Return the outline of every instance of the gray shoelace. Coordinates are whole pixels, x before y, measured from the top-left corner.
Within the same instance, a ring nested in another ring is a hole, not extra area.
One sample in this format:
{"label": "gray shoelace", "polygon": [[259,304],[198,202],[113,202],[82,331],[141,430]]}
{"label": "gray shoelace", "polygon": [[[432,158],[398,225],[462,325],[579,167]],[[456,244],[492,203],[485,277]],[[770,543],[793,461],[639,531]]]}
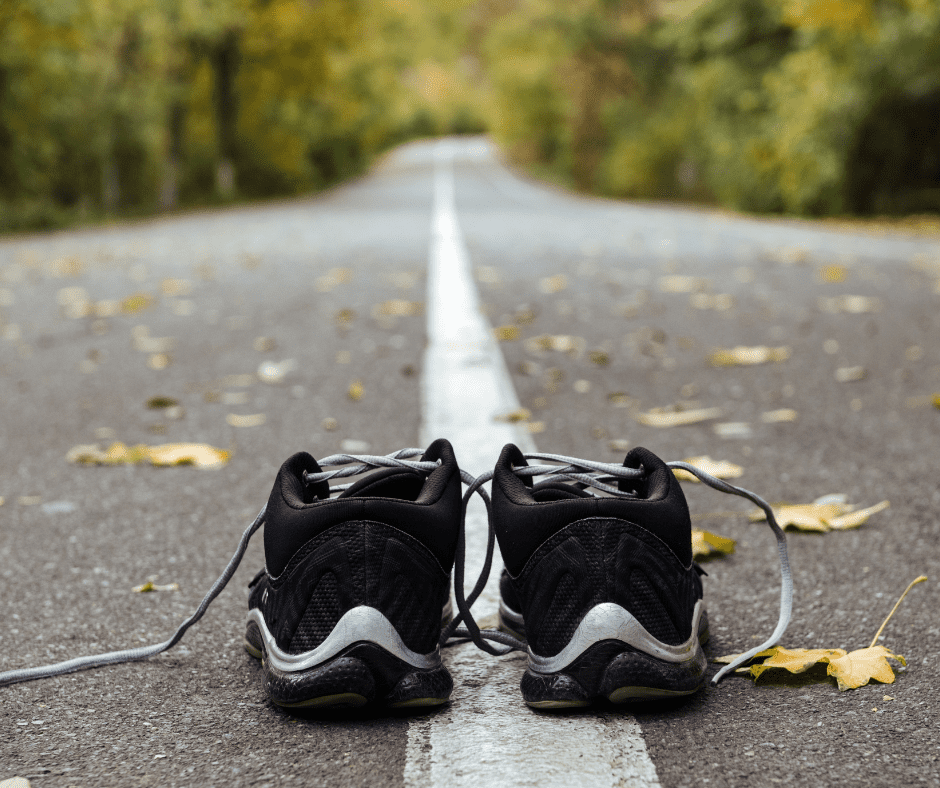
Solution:
{"label": "gray shoelace", "polygon": [[[266,506],[259,513],[252,523],[243,533],[236,551],[219,577],[214,583],[193,614],[183,622],[169,639],[161,643],[71,659],[49,665],[0,672],[0,687],[31,680],[52,677],[81,670],[145,659],[166,651],[178,643],[189,628],[201,619],[211,603],[225,587],[239,566],[252,536],[264,524]],[[320,461],[321,466],[352,465],[338,470],[307,475],[305,480],[309,483],[358,474],[377,467],[403,467],[428,473],[438,467],[439,462],[414,462],[406,458],[423,455],[424,450],[412,448],[398,451],[386,456],[341,454],[328,457]],[[352,485],[347,484],[332,487],[331,492],[340,492]],[[466,481],[471,482],[473,477],[462,472]]]}
{"label": "gray shoelace", "polygon": [[[668,467],[686,470],[711,487],[722,492],[746,498],[761,508],[777,540],[781,577],[780,611],[777,626],[768,640],[742,654],[718,671],[712,679],[713,686],[726,675],[748,661],[759,652],[778,643],[789,624],[792,612],[793,583],[789,564],[785,534],[776,521],[772,508],[764,499],[754,493],[721,480],[686,462],[668,462]],[[580,485],[589,486],[618,497],[636,497],[632,493],[611,485],[621,479],[642,479],[645,475],[645,470],[628,468],[620,465],[584,460],[561,455],[537,453],[523,455],[528,460],[547,460],[558,464],[513,467],[516,476],[547,476],[541,481],[572,481]],[[444,632],[441,642],[445,643],[449,637],[470,638],[480,649],[497,656],[514,650],[527,651],[526,643],[506,633],[495,630],[480,630],[469,609],[484,586],[489,573],[492,555],[489,547],[484,568],[472,594],[463,598],[463,567],[465,552],[462,524],[455,569],[455,595],[459,614]],[[464,496],[464,517],[467,500],[494,476],[490,470],[473,480]],[[491,517],[488,547],[493,544],[494,533]],[[487,641],[498,643],[504,648],[493,647]],[[457,626],[462,619],[465,627]]]}

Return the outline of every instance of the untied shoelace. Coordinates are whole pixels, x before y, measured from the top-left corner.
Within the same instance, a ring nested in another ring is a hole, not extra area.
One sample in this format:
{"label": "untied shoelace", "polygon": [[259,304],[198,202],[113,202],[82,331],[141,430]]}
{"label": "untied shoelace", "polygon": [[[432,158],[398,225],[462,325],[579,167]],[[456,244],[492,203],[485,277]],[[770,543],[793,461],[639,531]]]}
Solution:
{"label": "untied shoelace", "polygon": [[[470,638],[482,651],[496,655],[527,648],[525,643],[506,633],[495,630],[481,630],[469,610],[485,587],[491,569],[495,546],[495,532],[489,516],[487,547],[481,572],[469,595],[464,591],[466,550],[465,525],[467,504],[474,493],[481,495],[489,515],[490,498],[481,486],[492,479],[493,472],[489,471],[476,477],[461,469],[461,479],[468,488],[464,495],[454,572],[454,589],[458,612],[442,632],[440,644],[444,645],[453,640]],[[0,686],[61,675],[80,670],[145,659],[167,651],[180,641],[188,629],[201,619],[211,603],[225,587],[239,566],[251,538],[265,522],[265,506],[242,535],[235,553],[192,615],[181,623],[173,635],[162,643],[70,659],[49,665],[0,672]],[[792,578],[789,567],[785,536],[774,517],[773,510],[760,496],[720,480],[685,462],[670,462],[668,467],[684,469],[717,490],[747,498],[763,510],[777,540],[782,575],[780,613],[775,631],[766,642],[742,654],[719,671],[712,680],[714,684],[760,651],[778,643],[789,623],[792,607]],[[513,471],[520,476],[548,476],[543,481],[572,481],[581,486],[589,486],[618,497],[635,497],[609,484],[621,478],[641,479],[645,471],[612,464],[582,460],[561,455],[536,453],[524,455],[527,460],[546,460],[557,464],[514,467]],[[402,467],[428,474],[441,463],[408,459],[425,454],[423,449],[408,448],[386,455],[336,454],[320,460],[320,466],[337,469],[304,475],[308,484],[357,475],[379,467]],[[348,489],[352,484],[331,485],[330,494]],[[496,648],[487,641],[499,643],[503,648]]]}

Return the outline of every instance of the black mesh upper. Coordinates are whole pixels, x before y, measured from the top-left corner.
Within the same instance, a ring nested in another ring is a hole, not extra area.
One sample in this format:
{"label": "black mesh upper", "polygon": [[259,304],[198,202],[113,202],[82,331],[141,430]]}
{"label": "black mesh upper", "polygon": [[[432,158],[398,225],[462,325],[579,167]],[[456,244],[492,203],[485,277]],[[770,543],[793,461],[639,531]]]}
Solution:
{"label": "black mesh upper", "polygon": [[702,597],[702,583],[692,564],[691,523],[686,500],[670,468],[651,452],[638,448],[628,454],[623,465],[646,470],[643,479],[620,481],[620,488],[634,492],[637,498],[597,497],[566,483],[545,483],[532,486],[529,478],[515,476],[511,467],[527,464],[518,448],[508,444],[501,455],[494,475],[492,517],[508,575],[500,584],[507,605],[523,614],[528,643],[540,656],[553,656],[566,646],[585,614],[598,604],[611,601],[631,612],[650,634],[662,642],[675,645],[689,639],[695,602]]}

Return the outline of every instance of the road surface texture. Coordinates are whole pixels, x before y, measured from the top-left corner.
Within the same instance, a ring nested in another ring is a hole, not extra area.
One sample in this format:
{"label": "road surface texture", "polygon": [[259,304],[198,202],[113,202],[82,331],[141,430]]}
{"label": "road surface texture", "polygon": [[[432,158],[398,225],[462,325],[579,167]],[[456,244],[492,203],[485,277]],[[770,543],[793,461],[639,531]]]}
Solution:
{"label": "road surface texture", "polygon": [[[294,715],[270,705],[261,686],[259,666],[242,648],[248,582],[264,561],[258,538],[231,583],[177,648],[150,660],[0,688],[0,780],[20,774],[36,786],[394,786],[521,785],[940,785],[940,547],[940,412],[931,402],[940,389],[940,241],[829,230],[808,223],[749,219],[716,212],[585,198],[529,182],[508,171],[485,139],[415,143],[396,151],[368,176],[314,198],[0,241],[0,585],[5,610],[0,626],[0,671],[163,640],[193,610],[233,553],[241,533],[265,502],[280,462],[299,449],[320,457],[342,450],[382,453],[417,444],[427,421],[428,298],[427,272],[442,211],[459,227],[460,260],[473,272],[480,308],[501,339],[494,369],[506,370],[539,450],[620,462],[628,447],[645,446],[669,461],[706,454],[744,467],[739,483],[774,502],[807,503],[834,493],[863,508],[890,499],[890,506],[853,531],[788,535],[796,592],[786,647],[865,648],[909,581],[925,574],[884,630],[882,644],[908,659],[895,682],[842,692],[824,678],[781,687],[734,676],[680,703],[552,716],[525,708],[516,687],[525,663],[519,655],[495,659],[464,645],[447,651],[457,685],[451,705],[430,714]],[[779,576],[773,539],[766,524],[748,522],[749,504],[699,485],[684,484],[696,526],[738,540],[734,554],[705,562],[711,657],[743,651],[770,635],[778,614]],[[233,453],[221,469],[87,466],[66,461],[73,446],[202,442]],[[652,409],[721,408],[710,420],[665,429],[642,423]],[[778,360],[751,366],[715,366],[711,353],[738,346],[768,346]],[[148,580],[180,590],[133,593]],[[174,408],[148,408],[154,396],[176,400]],[[476,612],[481,619],[494,613],[490,594]]]}

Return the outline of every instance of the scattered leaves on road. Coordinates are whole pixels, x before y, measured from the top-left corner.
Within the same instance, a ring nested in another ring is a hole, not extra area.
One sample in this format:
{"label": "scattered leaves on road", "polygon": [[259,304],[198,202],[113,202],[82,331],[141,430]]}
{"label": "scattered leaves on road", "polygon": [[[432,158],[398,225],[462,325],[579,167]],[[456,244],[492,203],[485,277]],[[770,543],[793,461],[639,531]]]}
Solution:
{"label": "scattered leaves on road", "polygon": [[736,541],[732,539],[727,538],[705,531],[694,529],[692,531],[692,542],[693,558],[697,560],[717,555],[726,555],[734,552]]}
{"label": "scattered leaves on road", "polygon": [[175,443],[150,446],[143,444],[129,446],[120,442],[114,442],[106,449],[102,449],[99,444],[80,445],[74,447],[65,455],[69,462],[92,465],[118,465],[147,463],[161,467],[185,465],[209,469],[219,468],[227,463],[231,453],[205,444],[191,443]]}
{"label": "scattered leaves on road", "polygon": [[716,349],[709,355],[709,362],[716,367],[744,366],[764,364],[771,362],[781,362],[790,358],[791,354],[790,348],[785,346],[778,347],[758,346],[737,346],[729,349]]}
{"label": "scattered leaves on road", "polygon": [[[846,503],[845,495],[834,494],[821,497],[809,504],[778,504],[773,506],[774,515],[782,528],[790,527],[802,531],[825,532],[833,530],[844,530],[857,527],[865,522],[873,515],[889,507],[889,501],[886,500],[867,508],[859,509],[854,505]],[[766,519],[764,512],[758,509],[749,513],[749,519],[754,522]]]}
{"label": "scattered leaves on road", "polygon": [[[683,461],[719,479],[728,479],[740,477],[744,471],[743,467],[726,460],[715,460],[707,455],[685,458]],[[681,468],[674,468],[673,472],[678,480],[699,483],[699,479],[691,473]]]}
{"label": "scattered leaves on road", "polygon": [[[920,576],[910,583],[882,624],[868,647],[848,652],[843,649],[788,649],[776,646],[757,653],[752,659],[764,661],[739,668],[735,672],[741,674],[749,674],[759,684],[762,676],[775,683],[786,683],[786,673],[794,675],[808,672],[818,665],[826,665],[826,675],[835,678],[840,691],[862,687],[873,681],[888,684],[895,682],[894,671],[888,659],[906,666],[905,658],[880,645],[876,645],[887,624],[913,586],[929,579],[925,576]],[[715,662],[728,664],[739,656],[734,654],[716,658]]]}

